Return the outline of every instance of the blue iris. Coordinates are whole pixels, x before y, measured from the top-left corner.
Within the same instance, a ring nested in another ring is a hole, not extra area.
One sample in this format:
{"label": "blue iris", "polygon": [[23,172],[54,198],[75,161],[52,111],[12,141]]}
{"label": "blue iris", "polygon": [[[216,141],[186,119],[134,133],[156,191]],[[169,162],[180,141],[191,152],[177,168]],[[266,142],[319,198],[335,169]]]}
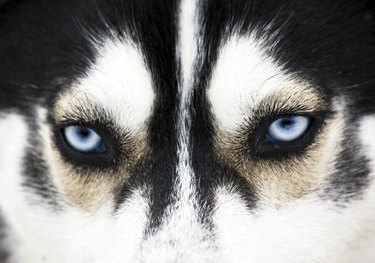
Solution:
{"label": "blue iris", "polygon": [[77,151],[86,153],[97,152],[101,152],[103,144],[102,139],[94,130],[82,125],[73,125],[63,128],[63,133],[66,141],[68,145],[72,148]]}
{"label": "blue iris", "polygon": [[268,131],[268,137],[274,142],[291,142],[301,137],[309,128],[310,123],[311,119],[310,117],[302,116],[294,115],[296,116],[285,116],[280,118],[276,120],[269,126]]}

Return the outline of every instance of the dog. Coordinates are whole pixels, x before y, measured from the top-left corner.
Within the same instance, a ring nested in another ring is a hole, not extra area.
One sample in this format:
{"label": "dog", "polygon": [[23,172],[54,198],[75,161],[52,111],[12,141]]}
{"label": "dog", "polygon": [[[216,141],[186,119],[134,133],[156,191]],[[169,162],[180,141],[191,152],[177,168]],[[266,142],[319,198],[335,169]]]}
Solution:
{"label": "dog", "polygon": [[298,263],[375,262],[375,34],[374,3],[363,0],[97,0],[10,0],[0,6],[0,180],[1,246],[7,255],[3,262],[16,263],[151,262],[155,263],[214,262]]}

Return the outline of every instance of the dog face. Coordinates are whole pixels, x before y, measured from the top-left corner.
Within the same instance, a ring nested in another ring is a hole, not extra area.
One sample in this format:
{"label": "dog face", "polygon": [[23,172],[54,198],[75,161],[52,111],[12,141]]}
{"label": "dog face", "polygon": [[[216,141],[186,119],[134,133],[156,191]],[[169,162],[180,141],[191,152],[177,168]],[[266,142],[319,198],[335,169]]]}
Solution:
{"label": "dog face", "polygon": [[11,262],[289,262],[370,262],[374,261],[375,229],[375,70],[374,21],[370,4],[359,1],[300,1],[184,0],[178,1],[160,0],[52,1],[10,1],[0,9],[0,209],[4,223],[4,242]]}

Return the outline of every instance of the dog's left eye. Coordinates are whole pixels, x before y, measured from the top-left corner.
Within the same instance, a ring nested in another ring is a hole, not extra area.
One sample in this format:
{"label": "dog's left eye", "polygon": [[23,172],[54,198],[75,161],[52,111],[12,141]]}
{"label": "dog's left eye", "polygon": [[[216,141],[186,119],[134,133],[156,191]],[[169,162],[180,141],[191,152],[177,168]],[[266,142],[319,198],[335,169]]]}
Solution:
{"label": "dog's left eye", "polygon": [[288,157],[288,154],[295,154],[304,150],[312,143],[324,123],[324,113],[317,113],[312,116],[311,114],[307,115],[282,115],[270,121],[266,120],[260,124],[258,129],[256,129],[254,133],[251,134],[250,145],[251,152],[260,157],[267,158],[283,158]]}
{"label": "dog's left eye", "polygon": [[97,153],[104,152],[105,150],[102,138],[92,129],[82,125],[71,125],[63,128],[62,129],[63,134],[66,142],[71,148],[79,152],[86,153]]}
{"label": "dog's left eye", "polygon": [[267,136],[272,142],[281,143],[286,143],[291,142],[296,140],[305,134],[309,128],[311,120],[309,117],[303,116],[293,115],[291,116],[286,116],[279,118],[273,122],[271,124],[268,129]]}

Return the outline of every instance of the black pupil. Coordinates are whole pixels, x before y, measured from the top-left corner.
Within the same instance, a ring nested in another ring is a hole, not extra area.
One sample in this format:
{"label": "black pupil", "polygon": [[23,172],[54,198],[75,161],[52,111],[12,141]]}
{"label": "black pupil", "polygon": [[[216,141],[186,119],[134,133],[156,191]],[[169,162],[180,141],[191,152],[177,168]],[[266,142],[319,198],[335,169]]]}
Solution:
{"label": "black pupil", "polygon": [[288,128],[294,124],[294,121],[290,118],[284,118],[282,121],[282,126],[286,128]]}
{"label": "black pupil", "polygon": [[89,129],[85,127],[81,127],[79,130],[79,133],[80,137],[84,138],[88,136],[90,132],[90,131]]}

